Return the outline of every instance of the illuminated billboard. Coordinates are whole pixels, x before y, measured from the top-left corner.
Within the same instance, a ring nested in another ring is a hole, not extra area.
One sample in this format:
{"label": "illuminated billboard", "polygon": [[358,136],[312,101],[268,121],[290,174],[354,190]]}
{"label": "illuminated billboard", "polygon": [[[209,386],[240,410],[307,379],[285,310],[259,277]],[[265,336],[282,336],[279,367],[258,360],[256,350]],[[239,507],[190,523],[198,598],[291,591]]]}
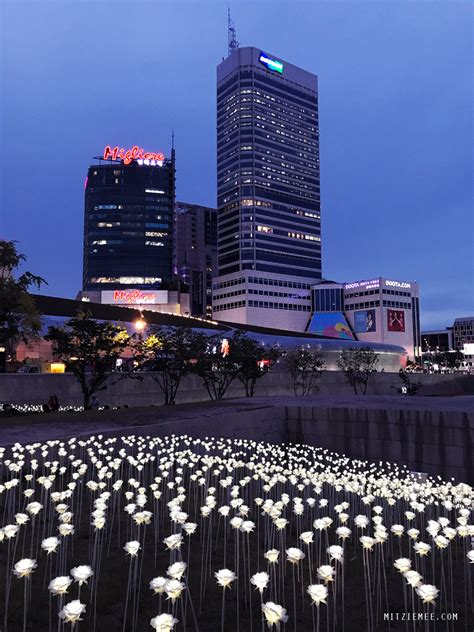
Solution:
{"label": "illuminated billboard", "polygon": [[121,159],[126,166],[135,160],[140,164],[146,164],[162,166],[164,159],[164,154],[161,152],[145,152],[143,148],[139,148],[139,146],[135,146],[131,149],[128,150],[115,146],[116,147],[106,146],[103,153],[103,160],[117,160]]}
{"label": "illuminated billboard", "polygon": [[270,58],[262,52],[260,54],[259,61],[268,69],[274,72],[281,74],[283,73],[283,64],[276,60]]}
{"label": "illuminated billboard", "polygon": [[310,333],[324,336],[334,338],[354,340],[354,336],[343,313],[341,312],[320,312],[313,315],[307,330]]}
{"label": "illuminated billboard", "polygon": [[405,314],[404,310],[399,310],[387,309],[387,327],[389,332],[405,332]]}
{"label": "illuminated billboard", "polygon": [[101,302],[104,304],[127,305],[165,304],[168,302],[168,290],[161,290],[145,291],[138,289],[120,289],[122,290],[102,291],[101,294]]}
{"label": "illuminated billboard", "polygon": [[367,333],[376,331],[376,314],[374,309],[365,310],[359,311],[354,312],[354,329],[355,333]]}

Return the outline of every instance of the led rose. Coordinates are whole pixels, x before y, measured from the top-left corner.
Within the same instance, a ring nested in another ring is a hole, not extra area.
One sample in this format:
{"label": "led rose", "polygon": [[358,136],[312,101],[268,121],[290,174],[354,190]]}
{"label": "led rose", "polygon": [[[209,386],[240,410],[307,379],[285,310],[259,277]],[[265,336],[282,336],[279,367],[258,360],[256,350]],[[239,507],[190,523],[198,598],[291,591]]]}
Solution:
{"label": "led rose", "polygon": [[127,554],[131,555],[132,556],[136,556],[141,547],[140,542],[138,541],[130,541],[126,543],[124,547],[123,547]]}
{"label": "led rose", "polygon": [[404,577],[405,577],[409,585],[414,588],[418,586],[422,581],[423,578],[422,578],[421,574],[414,570],[409,570],[404,573]]}
{"label": "led rose", "polygon": [[327,587],[321,584],[315,584],[308,586],[307,591],[311,598],[314,604],[319,607],[320,604],[322,603],[326,604],[326,599],[328,595],[328,591]]}
{"label": "led rose", "polygon": [[171,632],[174,627],[178,622],[178,619],[174,618],[172,614],[160,614],[150,620],[150,626],[158,632]]}
{"label": "led rose", "polygon": [[70,524],[64,523],[63,523],[59,525],[58,530],[61,536],[66,537],[74,534],[74,526]]}
{"label": "led rose", "polygon": [[260,594],[263,594],[263,590],[266,588],[270,578],[269,577],[268,573],[264,572],[258,572],[251,577],[250,581],[260,592]]}
{"label": "led rose", "polygon": [[441,549],[448,548],[446,547],[450,544],[447,538],[442,535],[436,535],[435,539],[434,537],[434,542],[437,547]]}
{"label": "led rose", "polygon": [[54,536],[43,539],[41,543],[41,548],[46,551],[48,555],[51,553],[57,552],[56,551],[60,543],[60,539],[55,536]]}
{"label": "led rose", "polygon": [[369,522],[368,518],[366,516],[362,515],[357,515],[354,519],[354,524],[359,528],[363,529],[367,527]]}
{"label": "led rose", "polygon": [[279,518],[275,520],[274,519],[274,524],[277,529],[280,530],[284,529],[288,523],[288,520],[287,520],[283,518]]}
{"label": "led rose", "polygon": [[331,568],[333,567],[329,565],[323,565],[317,568],[317,576],[322,580],[326,582],[333,581],[333,578],[335,574],[335,569]]}
{"label": "led rose", "polygon": [[4,527],[2,531],[5,537],[5,538],[10,539],[16,536],[17,533],[19,528],[18,525],[9,524]]}
{"label": "led rose", "polygon": [[197,524],[197,523],[188,522],[183,525],[183,529],[188,536],[193,535],[196,530],[198,525]]}
{"label": "led rose", "polygon": [[363,549],[368,550],[372,550],[373,547],[376,542],[377,541],[373,538],[368,536],[361,536],[360,539]]}
{"label": "led rose", "polygon": [[407,532],[407,536],[408,535],[410,539],[412,539],[416,540],[420,532],[418,529],[414,528],[410,528]]}
{"label": "led rose", "polygon": [[394,565],[397,570],[402,573],[405,573],[411,569],[411,560],[410,560],[406,558],[400,558],[396,560],[395,559]]}
{"label": "led rose", "polygon": [[43,505],[38,502],[30,502],[26,507],[26,511],[32,515],[36,515],[40,512],[43,507]]}
{"label": "led rose", "polygon": [[15,514],[15,522],[19,525],[23,525],[27,523],[29,519],[29,516],[26,514],[22,513],[19,513]]}
{"label": "led rose", "polygon": [[180,548],[182,543],[182,535],[178,534],[174,534],[165,538],[163,542],[165,543],[167,549],[174,550]]}
{"label": "led rose", "polygon": [[154,591],[155,594],[161,594],[165,591],[165,587],[168,581],[168,579],[164,577],[159,576],[152,579],[149,584],[150,589]]}
{"label": "led rose", "polygon": [[300,534],[300,538],[304,543],[308,545],[313,542],[314,538],[314,535],[312,531],[307,531]]}
{"label": "led rose", "polygon": [[241,526],[243,522],[243,519],[237,516],[235,516],[230,520],[230,524],[232,528],[236,529],[240,529]]}
{"label": "led rose", "polygon": [[80,617],[85,611],[87,607],[78,600],[74,600],[69,603],[65,605],[59,613],[59,617],[63,619],[66,623],[70,623],[74,624],[82,619]]}
{"label": "led rose", "polygon": [[265,558],[271,563],[276,563],[278,562],[279,554],[280,554],[279,550],[275,549],[269,549],[264,555]]}
{"label": "led rose", "polygon": [[423,556],[428,555],[431,549],[431,546],[423,542],[416,542],[413,547],[415,551],[418,555]]}
{"label": "led rose", "polygon": [[185,584],[175,579],[170,579],[165,586],[165,591],[169,600],[170,598],[174,604],[176,599],[180,597],[182,592],[185,588]]}
{"label": "led rose", "polygon": [[267,621],[269,627],[276,625],[278,628],[280,623],[281,622],[287,623],[288,617],[286,614],[286,609],[279,605],[272,602],[268,602],[262,605],[262,610]]}
{"label": "led rose", "polygon": [[391,526],[391,531],[395,536],[400,537],[403,535],[404,529],[403,525],[396,524]]}
{"label": "led rose", "polygon": [[22,559],[14,565],[13,573],[19,578],[28,578],[33,572],[37,566],[37,562],[33,559],[25,558]]}
{"label": "led rose", "polygon": [[474,564],[474,548],[467,553],[467,557],[471,564]]}
{"label": "led rose", "polygon": [[243,521],[241,525],[240,529],[242,532],[249,533],[253,531],[255,527],[255,523],[251,521]]}
{"label": "led rose", "polygon": [[66,593],[73,581],[69,576],[60,576],[51,580],[48,586],[48,590],[54,595],[62,595]]}
{"label": "led rose", "polygon": [[345,539],[349,538],[351,535],[351,530],[347,527],[343,526],[336,528],[336,533],[340,538]]}
{"label": "led rose", "polygon": [[419,597],[422,599],[423,603],[431,603],[435,604],[435,600],[439,594],[439,590],[433,585],[426,584],[422,584],[416,587],[416,591]]}
{"label": "led rose", "polygon": [[306,557],[303,551],[302,551],[298,548],[294,547],[290,547],[290,548],[286,550],[287,557],[287,561],[291,563],[296,564],[298,563]]}
{"label": "led rose", "polygon": [[174,579],[180,580],[186,569],[186,563],[181,561],[179,561],[169,566],[169,567],[167,571],[168,576]]}
{"label": "led rose", "polygon": [[232,582],[237,578],[234,572],[228,569],[222,569],[214,573],[218,584],[225,589],[225,588],[229,587]]}
{"label": "led rose", "polygon": [[343,561],[344,551],[342,547],[337,545],[333,545],[327,548],[327,552],[330,558],[330,560],[335,560],[341,562]]}
{"label": "led rose", "polygon": [[88,579],[93,575],[93,571],[91,567],[87,565],[80,565],[80,566],[72,568],[70,571],[71,576],[73,577],[74,581],[78,582],[81,587],[84,583],[87,584]]}

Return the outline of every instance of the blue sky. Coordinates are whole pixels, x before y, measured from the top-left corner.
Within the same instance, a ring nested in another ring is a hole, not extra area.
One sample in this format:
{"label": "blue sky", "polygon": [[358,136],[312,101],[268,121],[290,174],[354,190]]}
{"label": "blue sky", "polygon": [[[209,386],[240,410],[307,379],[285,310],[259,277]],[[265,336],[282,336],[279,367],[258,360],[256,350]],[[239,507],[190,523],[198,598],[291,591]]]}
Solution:
{"label": "blue sky", "polygon": [[[241,45],[253,45],[319,75],[324,277],[347,281],[380,276],[420,282],[423,327],[432,328],[450,325],[455,317],[474,314],[473,208],[472,45],[472,2],[339,1],[263,0],[249,2],[238,0],[231,7]],[[84,178],[91,160],[106,144],[128,146],[135,144],[169,153],[172,128],[176,136],[178,200],[215,205],[215,67],[227,50],[227,3],[221,0],[45,1],[5,0],[0,7],[1,73],[0,118],[0,237],[17,240],[28,259],[28,267],[48,280],[47,294],[75,297],[81,283]]]}

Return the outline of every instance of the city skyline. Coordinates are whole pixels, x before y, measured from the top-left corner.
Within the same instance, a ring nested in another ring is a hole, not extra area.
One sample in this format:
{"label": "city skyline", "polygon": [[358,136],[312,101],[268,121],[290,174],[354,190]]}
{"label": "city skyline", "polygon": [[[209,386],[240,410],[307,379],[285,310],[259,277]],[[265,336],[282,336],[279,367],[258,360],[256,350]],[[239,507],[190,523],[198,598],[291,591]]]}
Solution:
{"label": "city skyline", "polygon": [[[347,281],[384,274],[393,278],[413,278],[420,282],[422,327],[432,329],[452,324],[455,317],[472,313],[472,218],[470,174],[472,137],[469,117],[470,37],[469,6],[423,7],[405,6],[399,11],[390,3],[374,8],[359,2],[360,13],[348,4],[336,6],[276,3],[281,12],[266,12],[267,3],[242,3],[232,8],[238,39],[314,72],[320,79],[321,184],[323,249],[323,277]],[[215,67],[225,54],[227,5],[208,2],[198,8],[191,2],[182,4],[195,9],[185,16],[166,4],[159,9],[139,3],[133,9],[117,4],[112,23],[125,34],[126,14],[131,16],[127,55],[117,55],[119,48],[103,46],[112,39],[105,5],[91,8],[79,2],[65,13],[61,7],[4,4],[4,55],[3,94],[2,151],[5,160],[1,184],[0,237],[19,240],[19,248],[28,258],[28,267],[50,282],[42,291],[57,296],[74,296],[81,286],[83,183],[89,160],[107,144],[138,145],[169,155],[172,128],[176,134],[178,200],[215,207]],[[19,45],[23,37],[42,52],[35,60]],[[57,40],[43,41],[52,20],[58,30]],[[149,45],[153,25],[162,46]],[[291,37],[285,26],[294,18]],[[87,48],[78,46],[84,33]],[[34,156],[24,158],[29,145]]]}

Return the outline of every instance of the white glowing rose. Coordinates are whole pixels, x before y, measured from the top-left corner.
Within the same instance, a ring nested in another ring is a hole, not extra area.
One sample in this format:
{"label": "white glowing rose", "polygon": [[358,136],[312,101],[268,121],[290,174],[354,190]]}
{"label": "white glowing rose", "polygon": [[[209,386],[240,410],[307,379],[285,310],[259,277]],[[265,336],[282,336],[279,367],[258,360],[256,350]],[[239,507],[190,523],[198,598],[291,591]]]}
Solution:
{"label": "white glowing rose", "polygon": [[323,565],[317,568],[317,576],[322,580],[326,582],[333,581],[334,576],[336,572],[334,571],[336,570],[329,565]]}
{"label": "white glowing rose", "polygon": [[434,542],[437,547],[441,549],[447,548],[448,544],[449,546],[449,541],[445,536],[441,535],[436,535],[434,539]]}
{"label": "white glowing rose", "polygon": [[19,528],[18,525],[9,524],[4,527],[2,531],[5,537],[5,538],[10,539],[16,536],[17,533]]}
{"label": "white glowing rose", "polygon": [[297,564],[300,561],[305,558],[305,553],[301,550],[298,548],[294,547],[290,547],[290,548],[286,550],[287,557],[287,561],[291,563]]}
{"label": "white glowing rose", "polygon": [[59,617],[63,619],[66,622],[74,624],[82,619],[80,617],[85,611],[87,607],[78,600],[74,600],[69,603],[65,605],[59,613]]}
{"label": "white glowing rose", "polygon": [[150,622],[151,627],[155,629],[158,632],[171,632],[174,627],[178,622],[178,619],[174,618],[173,615],[164,613],[157,616],[151,619]]}
{"label": "white glowing rose", "polygon": [[474,548],[467,553],[467,557],[471,564],[474,564]]}
{"label": "white glowing rose", "polygon": [[237,578],[234,572],[228,569],[222,569],[214,573],[218,584],[222,587],[226,588]]}
{"label": "white glowing rose", "polygon": [[266,588],[270,578],[269,577],[268,573],[264,572],[258,572],[251,577],[250,581],[260,592],[262,594],[264,589]]}
{"label": "white glowing rose", "polygon": [[193,535],[196,530],[198,525],[197,524],[197,523],[188,522],[183,525],[183,529],[188,536]]}
{"label": "white glowing rose", "polygon": [[330,558],[330,560],[335,560],[341,562],[343,561],[344,551],[342,547],[337,545],[333,545],[327,548],[327,552]]}
{"label": "white glowing rose", "polygon": [[264,556],[270,563],[274,563],[278,562],[279,554],[280,554],[279,550],[275,549],[269,549],[264,555]]}
{"label": "white glowing rose", "polygon": [[73,577],[74,581],[78,582],[81,587],[85,582],[87,585],[87,580],[93,575],[93,571],[91,567],[87,565],[80,565],[80,566],[72,568],[70,571],[71,576]]}
{"label": "white glowing rose", "polygon": [[400,537],[403,535],[404,529],[403,525],[396,524],[391,526],[391,531],[395,536]]}
{"label": "white glowing rose", "polygon": [[394,565],[397,570],[402,573],[405,573],[411,569],[411,560],[406,558],[400,558],[396,560],[395,559]]}
{"label": "white glowing rose", "polygon": [[69,576],[60,576],[51,580],[48,586],[48,590],[54,595],[62,595],[66,593],[73,581]]}
{"label": "white glowing rose", "polygon": [[245,533],[250,533],[254,530],[255,526],[255,523],[251,521],[247,520],[243,521],[240,527],[240,530]]}
{"label": "white glowing rose", "polygon": [[19,525],[23,525],[27,523],[29,519],[29,516],[26,514],[22,513],[19,513],[15,514],[15,522]]}
{"label": "white glowing rose", "polygon": [[60,539],[55,536],[54,536],[43,539],[41,543],[41,548],[49,554],[52,553],[56,552],[57,549],[60,543]]}
{"label": "white glowing rose", "polygon": [[336,528],[336,533],[340,538],[345,539],[350,537],[351,535],[351,530],[347,527],[343,526]]}
{"label": "white glowing rose", "polygon": [[416,542],[413,547],[415,551],[418,555],[423,556],[428,555],[431,549],[431,546],[423,542]]}
{"label": "white glowing rose", "polygon": [[176,579],[180,580],[186,569],[186,563],[181,561],[179,561],[169,566],[169,567],[167,571],[168,576],[174,579]]}
{"label": "white glowing rose", "polygon": [[37,564],[36,560],[28,558],[22,559],[14,565],[13,572],[18,578],[26,578],[30,576],[36,568]]}
{"label": "white glowing rose", "polygon": [[368,536],[361,536],[360,539],[363,549],[368,550],[372,550],[373,547],[376,542],[377,541],[373,538]]}
{"label": "white glowing rose", "polygon": [[422,581],[422,577],[420,573],[414,570],[409,570],[404,573],[404,577],[405,577],[409,585],[414,588],[418,586]]}
{"label": "white glowing rose", "polygon": [[278,626],[280,622],[284,622],[284,623],[288,620],[288,616],[286,614],[286,609],[279,605],[272,602],[268,602],[262,605],[262,610],[270,628],[274,625]]}
{"label": "white glowing rose", "polygon": [[168,579],[164,577],[159,576],[152,579],[149,584],[150,589],[154,591],[155,594],[161,594],[165,591],[165,587],[168,581]]}
{"label": "white glowing rose", "polygon": [[168,549],[173,550],[180,548],[182,543],[182,535],[178,534],[174,534],[172,535],[167,537],[163,541]]}
{"label": "white glowing rose", "polygon": [[167,581],[165,587],[165,591],[168,597],[167,598],[172,600],[173,602],[180,597],[182,592],[185,588],[185,584],[175,579],[171,579]]}
{"label": "white glowing rose", "polygon": [[433,585],[426,584],[422,584],[417,586],[415,590],[420,598],[422,599],[423,603],[435,603],[435,600],[439,594],[439,590]]}
{"label": "white glowing rose", "polygon": [[407,536],[408,535],[410,539],[414,539],[415,540],[417,539],[420,532],[418,529],[414,528],[410,528],[407,532]]}
{"label": "white glowing rose", "polygon": [[314,535],[312,531],[307,531],[300,534],[300,538],[304,543],[309,545],[309,544],[313,542],[314,538]]}
{"label": "white glowing rose", "polygon": [[326,604],[326,599],[328,595],[328,591],[327,587],[321,584],[315,584],[308,586],[307,591],[311,598],[314,604],[319,607],[320,604],[322,603]]}

